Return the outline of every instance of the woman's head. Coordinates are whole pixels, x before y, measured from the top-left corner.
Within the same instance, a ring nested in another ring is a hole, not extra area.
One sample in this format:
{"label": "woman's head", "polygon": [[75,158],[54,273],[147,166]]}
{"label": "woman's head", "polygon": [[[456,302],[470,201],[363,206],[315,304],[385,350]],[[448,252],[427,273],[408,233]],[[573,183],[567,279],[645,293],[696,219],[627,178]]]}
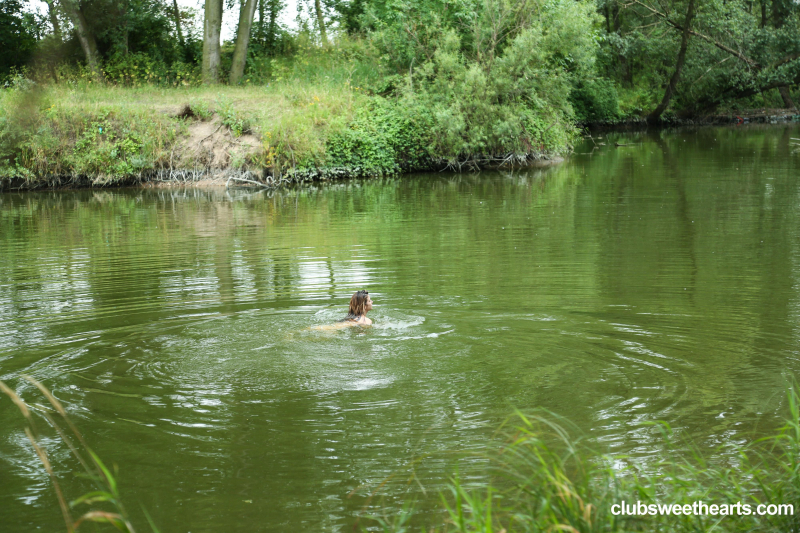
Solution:
{"label": "woman's head", "polygon": [[352,295],[349,306],[348,318],[356,318],[365,315],[368,311],[372,309],[372,301],[367,290],[360,290]]}

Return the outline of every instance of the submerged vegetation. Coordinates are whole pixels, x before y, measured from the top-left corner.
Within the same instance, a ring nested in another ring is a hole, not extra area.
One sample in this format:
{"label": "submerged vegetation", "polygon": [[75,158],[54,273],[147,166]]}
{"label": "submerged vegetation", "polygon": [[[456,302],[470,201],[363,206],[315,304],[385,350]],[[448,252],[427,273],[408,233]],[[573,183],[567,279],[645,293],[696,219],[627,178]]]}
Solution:
{"label": "submerged vegetation", "polygon": [[238,172],[290,180],[361,175],[380,175],[414,170],[523,164],[569,152],[579,123],[670,119],[681,113],[700,114],[751,106],[793,108],[800,74],[800,3],[785,0],[714,2],[687,0],[619,2],[615,0],[496,0],[387,2],[383,0],[319,0],[299,12],[295,29],[282,25],[280,16],[286,6],[279,0],[241,0],[237,31],[229,42],[220,42],[222,0],[206,0],[203,14],[164,0],[124,3],[113,0],[48,0],[46,12],[32,11],[17,0],[0,0],[0,76],[7,81],[0,93],[0,179],[30,185],[79,181],[99,185],[158,177],[178,169],[194,176]]}
{"label": "submerged vegetation", "polygon": [[[505,436],[494,448],[479,455],[491,465],[480,483],[465,483],[454,473],[447,491],[440,495],[441,507],[438,515],[424,514],[430,523],[418,523],[413,501],[400,510],[359,520],[362,529],[401,533],[418,529],[464,533],[569,531],[573,532],[696,531],[740,532],[751,531],[795,532],[800,526],[800,516],[796,515],[800,501],[800,398],[792,387],[787,394],[790,417],[778,434],[727,450],[712,462],[698,449],[687,457],[685,453],[671,454],[645,470],[623,457],[603,456],[569,434],[553,415],[517,415],[498,431]],[[42,383],[26,377],[49,402],[51,407],[28,403],[1,381],[0,390],[18,407],[26,422],[24,432],[47,473],[57,497],[68,532],[77,531],[83,522],[106,523],[123,532],[135,532],[121,499],[115,478],[68,417],[67,411]],[[69,491],[60,484],[38,431],[36,419],[43,418],[83,467],[86,477],[95,485],[94,489],[68,502]],[[668,424],[659,422],[667,450],[672,449],[674,436]],[[145,510],[144,515],[153,531],[159,531]],[[77,509],[82,513],[76,520],[73,515]],[[668,512],[653,512],[668,507]]]}

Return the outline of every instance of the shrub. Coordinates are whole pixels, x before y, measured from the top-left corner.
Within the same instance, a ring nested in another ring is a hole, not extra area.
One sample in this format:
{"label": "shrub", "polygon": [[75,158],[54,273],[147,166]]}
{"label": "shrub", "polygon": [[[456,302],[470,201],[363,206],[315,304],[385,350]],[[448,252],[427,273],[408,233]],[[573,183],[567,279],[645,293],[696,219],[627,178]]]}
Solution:
{"label": "shrub", "polygon": [[[424,14],[401,12],[397,14],[397,23],[373,34],[373,41],[388,55],[395,54],[393,61],[397,68],[403,67],[409,72],[402,91],[404,106],[414,110],[415,116],[431,116],[431,152],[451,162],[469,157],[511,153],[563,152],[569,148],[574,131],[571,125],[571,107],[567,98],[573,76],[591,67],[594,45],[592,22],[596,16],[590,3],[559,0],[541,5],[529,1],[483,0],[452,20]],[[407,31],[414,33],[413,46],[396,49],[393,44]]]}
{"label": "shrub", "polygon": [[607,79],[600,78],[592,80],[581,80],[573,87],[570,93],[570,99],[574,112],[576,120],[582,123],[603,122],[612,122],[618,119],[620,115],[617,90],[613,82]]}
{"label": "shrub", "polygon": [[422,116],[415,117],[402,109],[398,103],[381,98],[376,96],[369,105],[357,111],[354,119],[346,128],[333,134],[326,142],[327,166],[357,169],[363,174],[389,174],[405,171],[420,170],[430,165],[431,158],[428,148],[430,141],[430,124]]}

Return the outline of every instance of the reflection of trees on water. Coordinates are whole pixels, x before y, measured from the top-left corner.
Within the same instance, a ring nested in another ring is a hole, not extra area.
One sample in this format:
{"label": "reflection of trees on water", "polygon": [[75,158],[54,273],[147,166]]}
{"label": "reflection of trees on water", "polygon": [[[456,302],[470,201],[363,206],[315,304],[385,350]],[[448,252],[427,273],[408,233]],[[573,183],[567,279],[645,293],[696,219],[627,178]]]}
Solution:
{"label": "reflection of trees on water", "polygon": [[[798,340],[796,161],[769,166],[778,136],[737,136],[724,129],[665,135],[643,134],[641,145],[604,149],[554,168],[488,174],[424,175],[330,184],[283,191],[122,190],[4,195],[0,202],[0,376],[29,371],[46,379],[95,435],[108,437],[99,448],[123,464],[134,463],[145,476],[120,480],[150,508],[159,506],[146,481],[149,477],[171,484],[180,500],[205,509],[204,523],[224,522],[232,516],[273,516],[313,503],[289,526],[337,525],[363,502],[343,497],[356,485],[375,482],[417,453],[479,443],[512,405],[523,409],[542,406],[567,416],[611,448],[645,456],[658,446],[658,433],[640,423],[660,419],[704,437],[733,439],[747,433],[755,414],[778,410],[782,368],[790,368]],[[426,319],[413,328],[314,336],[303,328],[344,312],[349,294],[364,287],[377,296],[376,314],[388,323],[403,315]],[[113,447],[124,441],[141,442],[146,452],[126,446]],[[197,519],[180,509],[178,519],[189,525]],[[166,478],[160,455],[176,467]],[[11,413],[0,406],[2,421]]]}
{"label": "reflection of trees on water", "polygon": [[[609,198],[608,202],[597,201],[601,272],[604,300],[629,307],[613,320],[627,325],[628,332],[617,333],[625,345],[619,353],[632,357],[618,368],[620,382],[629,381],[629,388],[619,387],[617,406],[604,409],[598,420],[617,417],[621,425],[609,429],[614,435],[645,420],[661,418],[680,428],[713,428],[712,444],[743,435],[758,424],[760,430],[769,431],[770,417],[779,411],[784,385],[781,374],[796,343],[790,333],[798,314],[789,307],[798,276],[791,263],[797,232],[792,210],[797,195],[796,164],[780,153],[781,140],[790,129],[742,136],[728,127],[633,137],[642,143],[637,149],[610,149],[591,160],[597,172],[609,178],[595,182],[592,194],[596,199]],[[656,402],[633,402],[643,389],[664,390],[664,406],[658,410]],[[645,366],[659,361],[654,355],[672,357],[659,362],[679,375],[677,381]],[[633,442],[642,436],[632,433]]]}

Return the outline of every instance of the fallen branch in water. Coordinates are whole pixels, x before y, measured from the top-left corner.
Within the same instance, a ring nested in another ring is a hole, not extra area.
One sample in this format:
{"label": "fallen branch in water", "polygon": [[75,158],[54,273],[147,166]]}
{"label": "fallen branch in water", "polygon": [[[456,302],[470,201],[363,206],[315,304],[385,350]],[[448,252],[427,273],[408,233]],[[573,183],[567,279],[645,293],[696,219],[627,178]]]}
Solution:
{"label": "fallen branch in water", "polygon": [[228,188],[229,182],[232,180],[245,182],[257,185],[266,188],[270,186],[270,185],[260,182],[243,178],[238,177],[230,176],[226,182],[226,188]]}

